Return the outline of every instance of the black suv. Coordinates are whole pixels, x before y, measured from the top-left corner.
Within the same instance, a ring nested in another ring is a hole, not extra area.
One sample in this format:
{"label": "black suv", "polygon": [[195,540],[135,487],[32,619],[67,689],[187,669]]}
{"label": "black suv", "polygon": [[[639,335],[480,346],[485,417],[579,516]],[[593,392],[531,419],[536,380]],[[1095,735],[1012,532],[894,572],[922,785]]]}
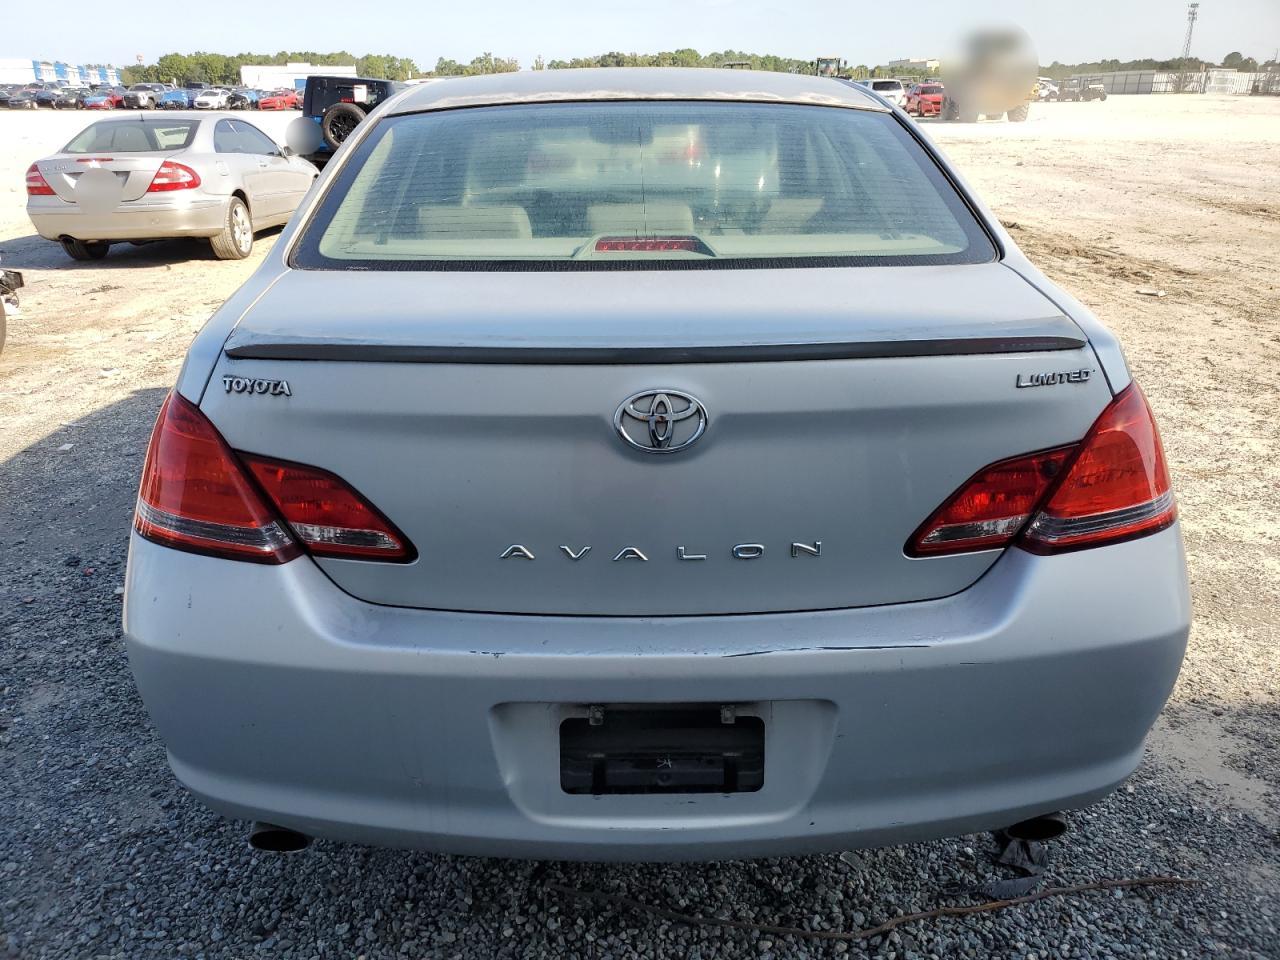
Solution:
{"label": "black suv", "polygon": [[388,80],[331,76],[311,76],[307,78],[303,101],[303,114],[320,125],[322,142],[316,153],[307,158],[321,168],[329,157],[371,110],[387,99],[406,88],[408,84]]}

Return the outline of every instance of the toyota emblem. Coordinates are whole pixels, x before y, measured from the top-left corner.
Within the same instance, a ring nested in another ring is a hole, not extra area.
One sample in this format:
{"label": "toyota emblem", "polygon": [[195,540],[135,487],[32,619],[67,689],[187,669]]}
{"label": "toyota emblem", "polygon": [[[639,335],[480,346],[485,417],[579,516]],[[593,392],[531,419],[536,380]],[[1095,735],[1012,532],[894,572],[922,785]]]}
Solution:
{"label": "toyota emblem", "polygon": [[614,417],[615,429],[625,442],[633,448],[652,454],[669,454],[685,449],[699,439],[705,431],[708,419],[705,407],[697,398],[685,392],[672,389],[655,389],[638,392],[625,399],[616,410]]}

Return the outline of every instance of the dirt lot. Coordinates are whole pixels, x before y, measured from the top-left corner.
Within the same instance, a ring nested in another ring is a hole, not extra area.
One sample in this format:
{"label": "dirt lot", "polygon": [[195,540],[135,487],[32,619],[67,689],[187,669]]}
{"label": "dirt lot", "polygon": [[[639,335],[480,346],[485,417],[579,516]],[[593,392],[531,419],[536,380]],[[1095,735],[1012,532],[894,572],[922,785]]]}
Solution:
{"label": "dirt lot", "polygon": [[[59,147],[88,119],[83,114],[0,114],[0,259],[28,279],[0,366],[0,738],[0,795],[13,814],[0,828],[0,948],[16,956],[162,955],[433,956],[827,956],[847,945],[683,926],[598,905],[547,899],[544,882],[610,889],[682,910],[779,923],[851,928],[947,901],[949,887],[989,875],[980,837],[837,857],[691,867],[537,867],[321,845],[305,859],[269,860],[245,852],[238,827],[208,814],[175,786],[127,674],[118,627],[125,535],[147,430],[195,329],[256,265],[275,239],[267,234],[247,263],[218,262],[197,242],[115,248],[103,263],[76,264],[33,233],[23,211],[22,173],[30,161]],[[852,948],[887,956],[1280,956],[1280,410],[1280,98],[1114,97],[1103,103],[1035,105],[1028,123],[926,124],[1034,261],[1115,329],[1160,419],[1180,501],[1194,593],[1195,627],[1182,677],[1131,786],[1076,819],[1075,840],[1055,845],[1053,878],[1063,883],[1159,871],[1205,881],[1177,891],[1049,900],[997,914],[922,923]],[[260,118],[282,132],[288,114]]]}

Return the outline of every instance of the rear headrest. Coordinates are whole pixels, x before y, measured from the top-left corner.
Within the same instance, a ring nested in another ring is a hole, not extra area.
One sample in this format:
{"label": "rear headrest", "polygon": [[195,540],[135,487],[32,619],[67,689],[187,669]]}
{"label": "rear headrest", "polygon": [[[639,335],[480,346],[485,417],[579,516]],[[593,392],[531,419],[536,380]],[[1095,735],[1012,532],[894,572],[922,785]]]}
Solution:
{"label": "rear headrest", "polygon": [[589,230],[592,235],[648,235],[667,234],[688,235],[694,232],[692,211],[687,205],[672,203],[630,204],[595,204],[588,207],[588,220]]}
{"label": "rear headrest", "polygon": [[466,205],[424,204],[418,208],[419,236],[446,239],[532,239],[532,230],[527,211],[519,205]]}
{"label": "rear headrest", "polygon": [[771,234],[804,233],[805,228],[823,206],[823,199],[819,197],[800,197],[796,198],[779,198],[772,200],[768,209],[760,224],[759,233]]}

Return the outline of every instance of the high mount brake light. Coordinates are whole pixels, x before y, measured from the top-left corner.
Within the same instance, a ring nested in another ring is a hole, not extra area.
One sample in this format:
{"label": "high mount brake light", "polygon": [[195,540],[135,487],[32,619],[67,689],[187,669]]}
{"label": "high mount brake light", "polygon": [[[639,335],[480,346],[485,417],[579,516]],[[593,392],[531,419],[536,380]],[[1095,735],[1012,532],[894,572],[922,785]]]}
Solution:
{"label": "high mount brake light", "polygon": [[41,173],[36,163],[32,163],[26,173],[26,193],[30,196],[53,196],[55,192]]}
{"label": "high mount brake light", "polygon": [[669,237],[602,237],[595,243],[595,251],[600,252],[654,252],[677,251],[707,252],[702,242],[695,237],[673,236]]}
{"label": "high mount brake light", "polygon": [[1047,554],[1102,545],[1154,533],[1173,524],[1176,508],[1157,427],[1140,388],[1134,383],[1112,400],[1079,444],[1001,461],[984,468],[949,497],[907,542],[907,555],[926,556],[1005,547],[1015,541],[1030,552]]}
{"label": "high mount brake light", "polygon": [[167,399],[151,436],[134,523],[141,536],[173,548],[225,558],[271,564],[285,563],[307,550],[316,556],[409,563],[417,556],[412,544],[375,507],[337,476],[318,468],[233,452],[206,416],[176,392]]}
{"label": "high mount brake light", "polygon": [[164,192],[198,188],[201,184],[201,179],[195,170],[183,164],[170,160],[166,160],[160,166],[147,189],[147,193]]}

